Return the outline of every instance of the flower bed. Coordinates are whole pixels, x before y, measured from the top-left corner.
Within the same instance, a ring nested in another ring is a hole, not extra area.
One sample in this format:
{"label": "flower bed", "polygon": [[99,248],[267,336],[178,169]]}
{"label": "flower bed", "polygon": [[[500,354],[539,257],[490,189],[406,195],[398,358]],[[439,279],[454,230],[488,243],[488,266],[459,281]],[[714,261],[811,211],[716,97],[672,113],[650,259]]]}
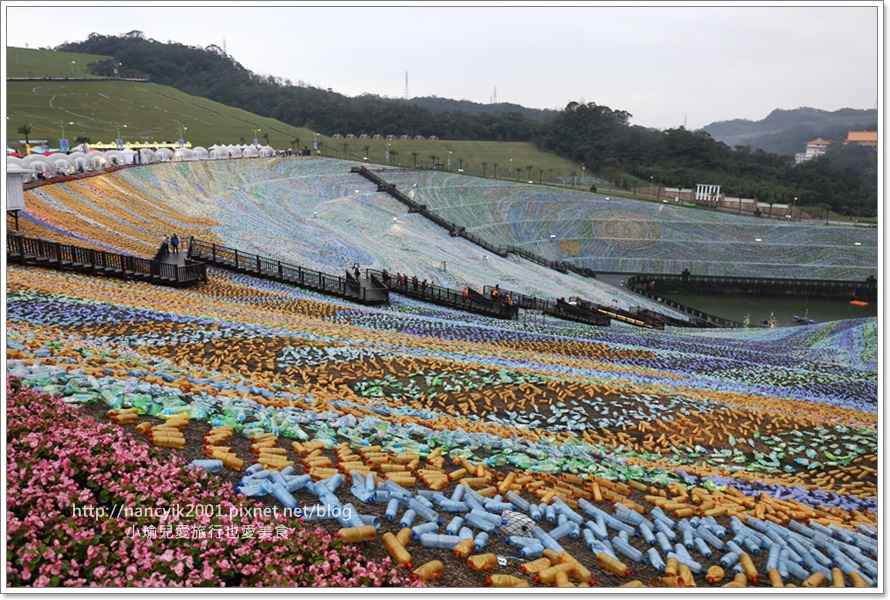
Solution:
{"label": "flower bed", "polygon": [[[10,587],[74,586],[133,587],[186,586],[418,586],[387,561],[369,563],[355,546],[345,545],[325,531],[304,526],[299,519],[280,520],[249,508],[257,506],[203,471],[188,469],[180,458],[161,456],[157,450],[131,441],[119,426],[98,424],[56,398],[21,387],[16,379],[7,379],[7,576]],[[164,519],[164,509],[179,518]]]}

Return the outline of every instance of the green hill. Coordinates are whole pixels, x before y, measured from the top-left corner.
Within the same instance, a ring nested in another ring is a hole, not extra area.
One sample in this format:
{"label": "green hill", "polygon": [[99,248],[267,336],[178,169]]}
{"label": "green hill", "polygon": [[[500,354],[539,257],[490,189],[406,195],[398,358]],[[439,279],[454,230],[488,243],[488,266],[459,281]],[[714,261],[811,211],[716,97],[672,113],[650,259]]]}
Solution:
{"label": "green hill", "polygon": [[90,73],[86,65],[97,62],[110,58],[105,56],[72,52],[60,52],[12,47],[8,47],[6,51],[7,55],[7,78],[86,78],[93,79],[98,77]]}
{"label": "green hill", "polygon": [[[371,162],[431,168],[437,163],[454,172],[462,167],[465,174],[493,177],[495,173],[502,178],[558,182],[580,176],[582,169],[576,163],[539,150],[531,143],[513,142],[402,140],[388,142],[384,139],[335,139],[301,128],[153,83],[103,79],[91,81],[66,80],[65,68],[71,68],[71,60],[86,64],[106,57],[73,53],[7,48],[9,77],[30,77],[37,73],[54,79],[43,81],[7,81],[8,146],[15,147],[22,136],[15,131],[20,125],[29,124],[32,129],[29,139],[46,139],[55,148],[63,131],[71,143],[80,136],[89,138],[92,143],[111,143],[118,136],[118,127],[123,140],[135,142],[162,142],[178,140],[180,127],[184,128],[184,138],[194,146],[209,146],[216,144],[250,143],[256,135],[261,143],[267,143],[277,149],[310,146],[317,140],[323,156],[361,160],[367,156]],[[533,177],[527,176],[531,165]]]}

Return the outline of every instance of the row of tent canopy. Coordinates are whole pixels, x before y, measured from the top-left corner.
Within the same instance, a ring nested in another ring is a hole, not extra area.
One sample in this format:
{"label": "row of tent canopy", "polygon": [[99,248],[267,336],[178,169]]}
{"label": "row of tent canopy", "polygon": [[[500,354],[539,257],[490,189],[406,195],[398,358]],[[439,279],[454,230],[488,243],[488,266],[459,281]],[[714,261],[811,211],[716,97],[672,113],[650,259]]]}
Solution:
{"label": "row of tent canopy", "polygon": [[24,177],[25,182],[36,180],[39,172],[45,178],[52,178],[105,169],[111,167],[135,164],[240,158],[272,157],[278,152],[270,146],[258,147],[250,145],[213,145],[208,149],[203,147],[185,148],[159,148],[155,150],[144,148],[137,151],[130,148],[120,150],[100,151],[92,148],[89,152],[75,151],[70,153],[34,154],[19,158],[7,155],[7,166],[11,165],[34,171],[33,175]]}

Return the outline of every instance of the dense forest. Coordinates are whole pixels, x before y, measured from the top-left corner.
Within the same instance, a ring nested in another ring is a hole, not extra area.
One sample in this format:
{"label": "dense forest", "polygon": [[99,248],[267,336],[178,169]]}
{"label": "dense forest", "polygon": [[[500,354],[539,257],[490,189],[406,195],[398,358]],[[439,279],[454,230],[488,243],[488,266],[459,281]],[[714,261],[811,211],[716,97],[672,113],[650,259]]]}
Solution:
{"label": "dense forest", "polygon": [[796,166],[790,157],[718,142],[705,131],[689,131],[683,128],[661,131],[629,125],[630,113],[591,103],[569,103],[563,111],[544,111],[506,104],[487,105],[436,98],[401,100],[367,94],[354,97],[272,76],[263,76],[247,70],[217,46],[201,48],[146,39],[139,30],[119,36],[90,35],[87,41],[63,44],[55,50],[83,52],[113,57],[88,66],[95,75],[113,75],[115,64],[127,65],[119,77],[143,77],[178,90],[329,135],[336,133],[418,135],[454,140],[531,141],[542,149],[578,162],[616,186],[631,187],[635,181],[654,181],[666,187],[694,187],[696,183],[719,182],[726,194],[774,202],[789,202],[796,196],[800,206],[828,208],[838,213],[872,217],[877,215],[877,151],[836,145],[822,157]]}

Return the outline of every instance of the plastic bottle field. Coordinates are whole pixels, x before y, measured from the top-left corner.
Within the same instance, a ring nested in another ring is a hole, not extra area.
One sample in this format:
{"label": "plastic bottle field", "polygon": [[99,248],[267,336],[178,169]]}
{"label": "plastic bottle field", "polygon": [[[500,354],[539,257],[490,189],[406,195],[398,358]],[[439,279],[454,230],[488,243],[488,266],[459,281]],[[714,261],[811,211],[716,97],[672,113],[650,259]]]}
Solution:
{"label": "plastic bottle field", "polygon": [[[882,587],[878,567],[878,323],[875,317],[762,330],[639,329],[613,321],[610,327],[591,327],[553,318],[503,321],[429,305],[393,294],[388,306],[370,308],[242,274],[209,267],[207,283],[179,289],[6,264],[7,449],[7,578],[10,586],[435,587],[439,588],[716,587]],[[351,263],[424,273],[441,285],[493,284],[541,295],[557,290],[608,304],[639,304],[627,291],[509,259],[480,260],[481,249],[467,249],[434,225],[412,221],[396,204],[343,174],[342,161],[273,160],[211,164],[166,164],[35,189],[22,216],[26,234],[151,257],[164,234],[174,232],[332,272]]]}

